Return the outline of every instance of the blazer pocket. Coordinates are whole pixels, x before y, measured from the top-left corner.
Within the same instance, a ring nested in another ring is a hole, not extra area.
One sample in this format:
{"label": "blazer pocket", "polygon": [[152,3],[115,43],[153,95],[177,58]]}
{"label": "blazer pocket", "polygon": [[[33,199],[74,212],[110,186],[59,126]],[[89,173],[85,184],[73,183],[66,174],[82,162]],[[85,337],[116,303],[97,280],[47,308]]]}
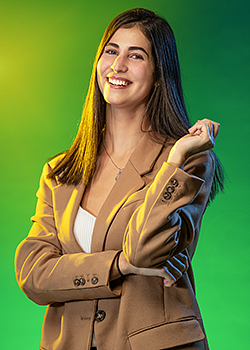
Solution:
{"label": "blazer pocket", "polygon": [[192,343],[200,341],[204,339],[205,337],[200,325],[197,319],[192,318],[192,319],[175,322],[171,323],[163,324],[135,332],[129,335],[129,340],[132,350],[152,350],[152,345],[154,350],[168,349],[174,347]]}

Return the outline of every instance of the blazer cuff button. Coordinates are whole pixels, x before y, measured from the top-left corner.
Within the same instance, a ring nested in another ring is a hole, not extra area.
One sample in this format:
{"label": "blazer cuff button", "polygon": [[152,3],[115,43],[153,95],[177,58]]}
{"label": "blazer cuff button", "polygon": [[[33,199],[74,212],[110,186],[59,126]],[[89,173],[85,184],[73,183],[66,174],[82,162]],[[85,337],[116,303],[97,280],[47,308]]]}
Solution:
{"label": "blazer cuff button", "polygon": [[167,192],[172,193],[173,193],[175,189],[174,188],[172,185],[168,185],[166,188]]}
{"label": "blazer cuff button", "polygon": [[173,187],[177,187],[178,185],[178,181],[175,179],[171,179],[171,184]]}
{"label": "blazer cuff button", "polygon": [[170,192],[166,192],[163,194],[163,198],[166,200],[169,200],[171,197],[171,193]]}

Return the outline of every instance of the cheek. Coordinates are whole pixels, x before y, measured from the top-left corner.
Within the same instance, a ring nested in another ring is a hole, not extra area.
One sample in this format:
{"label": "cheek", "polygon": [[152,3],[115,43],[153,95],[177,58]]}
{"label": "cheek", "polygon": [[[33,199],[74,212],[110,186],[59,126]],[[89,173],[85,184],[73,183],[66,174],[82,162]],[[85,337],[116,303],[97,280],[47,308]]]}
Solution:
{"label": "cheek", "polygon": [[146,87],[147,84],[148,85],[153,85],[154,81],[154,74],[151,66],[143,66],[145,65],[141,66],[135,67],[134,71],[134,75],[140,82],[144,82]]}
{"label": "cheek", "polygon": [[140,81],[142,82],[144,89],[148,92],[150,92],[154,83],[154,76],[151,70],[145,69],[147,70],[143,70],[140,75]]}

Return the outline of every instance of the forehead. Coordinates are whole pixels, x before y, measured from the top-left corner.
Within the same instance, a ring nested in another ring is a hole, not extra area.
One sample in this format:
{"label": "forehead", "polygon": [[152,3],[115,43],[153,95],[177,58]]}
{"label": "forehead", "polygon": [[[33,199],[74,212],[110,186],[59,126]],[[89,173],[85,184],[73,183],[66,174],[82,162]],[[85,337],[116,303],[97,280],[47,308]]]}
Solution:
{"label": "forehead", "polygon": [[125,47],[134,46],[142,47],[148,51],[152,50],[151,49],[151,45],[149,41],[139,28],[139,27],[135,26],[131,28],[124,28],[122,27],[117,30],[109,40],[107,44],[111,42],[117,44],[121,47]]}

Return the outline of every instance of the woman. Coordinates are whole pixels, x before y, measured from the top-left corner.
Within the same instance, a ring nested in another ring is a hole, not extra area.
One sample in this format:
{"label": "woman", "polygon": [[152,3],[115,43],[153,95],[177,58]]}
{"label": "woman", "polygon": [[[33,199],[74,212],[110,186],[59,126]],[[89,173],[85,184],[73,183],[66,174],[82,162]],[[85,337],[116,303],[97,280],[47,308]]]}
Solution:
{"label": "woman", "polygon": [[19,285],[29,298],[39,304],[49,305],[45,315],[40,349],[89,349],[96,346],[98,350],[157,349],[208,349],[202,322],[195,296],[192,269],[189,265],[196,247],[202,216],[208,203],[223,186],[222,172],[216,156],[210,150],[214,145],[220,124],[207,120],[201,120],[190,128],[182,92],[178,59],[173,33],[166,21],[150,11],[143,9],[133,9],[119,15],[109,25],[99,46],[78,134],[71,148],[45,165],[40,184],[36,214],[32,217],[33,225],[27,238],[19,245],[16,255],[16,272]]}

